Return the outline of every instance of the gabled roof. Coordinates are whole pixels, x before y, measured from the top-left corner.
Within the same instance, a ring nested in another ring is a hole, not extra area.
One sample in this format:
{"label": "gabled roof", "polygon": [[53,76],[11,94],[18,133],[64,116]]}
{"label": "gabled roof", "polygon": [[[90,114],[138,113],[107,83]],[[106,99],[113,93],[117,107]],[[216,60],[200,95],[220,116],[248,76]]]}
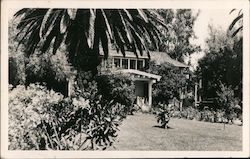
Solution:
{"label": "gabled roof", "polygon": [[[150,51],[152,52],[150,52],[151,60],[152,60],[156,62],[156,64],[168,63],[176,67],[180,67],[185,68],[189,67],[189,66],[183,63],[171,58],[167,53],[163,52]],[[109,56],[112,57],[123,57],[122,53],[117,51],[113,49],[110,49],[109,52]],[[136,58],[136,54],[135,56],[134,52],[126,51],[126,56],[124,57],[131,58]],[[138,58],[141,59],[148,59],[148,56],[146,52],[144,52],[142,56],[138,52]],[[103,55],[103,52],[100,52],[101,55]]]}
{"label": "gabled roof", "polygon": [[159,65],[163,63],[169,63],[169,64],[174,66],[177,67],[183,67],[181,68],[189,67],[189,66],[177,60],[171,58],[167,53],[163,52],[157,52],[153,51],[155,52],[151,52],[151,60],[155,60],[153,61],[157,62],[155,63]]}

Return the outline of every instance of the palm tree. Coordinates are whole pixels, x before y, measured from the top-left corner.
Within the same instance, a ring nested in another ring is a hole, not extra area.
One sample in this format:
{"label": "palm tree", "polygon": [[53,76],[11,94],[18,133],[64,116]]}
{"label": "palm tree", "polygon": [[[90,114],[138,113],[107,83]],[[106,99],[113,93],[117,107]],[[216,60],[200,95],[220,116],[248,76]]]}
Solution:
{"label": "palm tree", "polygon": [[161,40],[160,36],[161,32],[156,26],[161,26],[166,29],[168,28],[161,16],[154,9],[56,9],[52,8],[48,9],[29,9],[25,8],[18,11],[15,15],[16,18],[19,17],[20,21],[16,27],[20,30],[17,36],[20,40],[19,43],[25,45],[25,52],[28,58],[32,54],[34,54],[38,49],[41,53],[45,53],[52,48],[55,54],[63,42],[66,46],[69,62],[76,68],[82,70],[95,70],[100,63],[99,57],[100,45],[104,53],[104,57],[108,59],[109,49],[109,44],[111,44],[125,56],[125,50],[132,50],[138,57],[138,50],[141,55],[145,51],[150,58],[149,45],[153,45],[157,49]]}
{"label": "palm tree", "polygon": [[[243,30],[243,21],[242,23],[243,18],[243,14],[242,9],[238,11],[238,15],[237,16],[232,22],[229,27],[229,30],[232,31],[233,31],[232,36],[233,37],[237,35],[235,34],[239,34],[237,33]],[[234,12],[235,10],[236,12],[236,9],[232,9],[230,12],[230,14]],[[238,25],[239,23],[239,27],[236,29],[234,29],[237,23]]]}

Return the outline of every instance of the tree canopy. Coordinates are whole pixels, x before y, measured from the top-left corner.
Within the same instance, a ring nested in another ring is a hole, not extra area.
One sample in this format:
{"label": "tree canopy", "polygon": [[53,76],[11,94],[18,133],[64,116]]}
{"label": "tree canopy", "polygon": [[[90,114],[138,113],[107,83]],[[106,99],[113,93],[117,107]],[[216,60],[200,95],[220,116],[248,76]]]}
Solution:
{"label": "tree canopy", "polygon": [[209,30],[209,36],[206,42],[205,57],[199,61],[199,66],[198,71],[202,78],[202,90],[204,99],[209,98],[213,98],[217,97],[217,91],[220,91],[222,83],[224,86],[232,88],[234,92],[234,96],[242,100],[242,52],[243,54],[242,45],[242,37],[231,37],[230,33],[229,33],[210,25]]}
{"label": "tree canopy", "polygon": [[196,38],[194,31],[194,25],[197,18],[199,14],[199,12],[195,14],[191,9],[179,9],[175,10],[171,9],[166,10],[162,9],[159,9],[158,12],[164,19],[165,23],[169,24],[170,28],[169,28],[166,33],[163,29],[164,34],[162,34],[162,42],[160,45],[160,50],[169,54],[171,58],[178,60],[183,62],[185,56],[189,56],[191,54],[200,50],[200,47],[196,45],[191,43],[191,40]]}

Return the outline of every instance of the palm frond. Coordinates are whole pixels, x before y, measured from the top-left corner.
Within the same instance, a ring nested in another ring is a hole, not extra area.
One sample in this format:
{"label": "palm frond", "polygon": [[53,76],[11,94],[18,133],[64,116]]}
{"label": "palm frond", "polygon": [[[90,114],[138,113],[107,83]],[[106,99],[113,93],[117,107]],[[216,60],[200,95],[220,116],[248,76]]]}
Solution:
{"label": "palm frond", "polygon": [[129,20],[132,21],[133,21],[133,19],[131,15],[127,9],[123,9],[123,10],[126,14]]}
{"label": "palm frond", "polygon": [[19,16],[27,13],[30,9],[28,8],[24,8],[22,9],[21,9],[14,14],[14,17],[18,17]]}
{"label": "palm frond", "polygon": [[[66,44],[68,58],[72,65],[79,67],[86,68],[88,61],[91,62],[91,59],[98,59],[100,42],[106,59],[109,53],[109,42],[113,43],[117,50],[120,51],[125,57],[125,50],[132,50],[138,58],[137,50],[142,55],[145,50],[150,57],[149,50],[149,45],[151,48],[151,43],[157,49],[159,48],[159,44],[161,40],[160,36],[161,32],[156,25],[160,25],[164,28],[170,27],[164,23],[164,19],[153,9],[55,9],[51,8],[49,9],[22,9],[15,14],[16,17],[20,17],[20,21],[17,27],[20,31],[17,36],[20,36],[20,43],[25,43],[25,50],[28,56],[34,53],[37,48],[38,48],[44,53],[52,47],[54,54],[58,50],[63,42]],[[93,62],[95,63],[90,65],[94,66],[99,62]],[[86,58],[85,61],[82,59]]]}
{"label": "palm frond", "polygon": [[109,50],[108,44],[108,40],[106,32],[103,32],[101,36],[102,49],[103,49],[104,54],[104,58],[107,59],[108,58]]}
{"label": "palm frond", "polygon": [[243,18],[243,14],[242,14],[238,16],[237,16],[230,25],[229,28],[229,30],[233,30],[232,29],[237,22],[241,19]]}
{"label": "palm frond", "polygon": [[148,23],[148,19],[146,15],[142,9],[137,9],[137,10],[139,14],[143,19],[146,23]]}
{"label": "palm frond", "polygon": [[161,15],[158,14],[155,10],[151,9],[146,9],[148,10],[144,10],[146,14],[150,19],[151,17],[153,22],[154,21],[161,25],[162,26],[166,29],[168,30],[169,26],[165,24],[164,20]]}
{"label": "palm frond", "polygon": [[236,9],[232,9],[229,13],[229,14],[233,13]]}
{"label": "palm frond", "polygon": [[54,10],[53,9],[49,9],[45,15],[44,15],[41,25],[39,35],[41,39],[45,39],[48,34],[50,34],[50,32],[53,28],[53,26],[52,28],[53,24],[55,21],[57,17],[55,16],[50,16],[52,15]]}
{"label": "palm frond", "polygon": [[237,33],[243,29],[243,26],[241,26],[233,32],[232,37],[234,37]]}
{"label": "palm frond", "polygon": [[77,9],[67,9],[67,12],[71,20],[74,20],[76,17]]}
{"label": "palm frond", "polygon": [[93,48],[94,44],[95,31],[96,15],[96,10],[94,9],[90,9],[90,13],[89,24],[88,39],[88,43],[90,48]]}
{"label": "palm frond", "polygon": [[60,31],[63,35],[66,31],[68,26],[69,26],[70,20],[69,22],[69,17],[66,13],[65,15],[66,10],[65,10],[61,13],[63,14],[60,22]]}
{"label": "palm frond", "polygon": [[104,10],[102,8],[101,11],[104,18],[106,26],[109,36],[111,40],[112,41],[113,41],[113,37],[111,28],[108,20]]}

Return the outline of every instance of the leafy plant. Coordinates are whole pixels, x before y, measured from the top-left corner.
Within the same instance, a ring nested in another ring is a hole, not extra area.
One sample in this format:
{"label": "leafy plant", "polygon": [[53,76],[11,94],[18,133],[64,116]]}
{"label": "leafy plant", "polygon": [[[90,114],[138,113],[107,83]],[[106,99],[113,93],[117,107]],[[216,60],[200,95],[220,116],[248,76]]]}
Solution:
{"label": "leafy plant", "polygon": [[235,103],[235,97],[234,92],[231,87],[228,87],[224,85],[221,83],[220,86],[220,91],[217,91],[218,98],[217,100],[218,104],[222,107],[220,108],[225,111],[224,117],[228,120],[226,121],[229,122],[233,120],[233,119],[237,117],[237,114],[235,113],[235,109],[241,109],[241,107]]}
{"label": "leafy plant", "polygon": [[83,98],[81,90],[78,90],[74,96],[65,98],[60,94],[46,89],[46,87],[34,84],[32,84],[26,88],[23,86],[18,86],[15,88],[10,87],[9,108],[9,140],[10,142],[9,149],[14,150],[18,149],[25,150],[37,149],[40,150],[46,149],[61,150],[83,150],[104,149],[112,145],[116,138],[119,125],[124,117],[120,112],[124,112],[124,106],[118,103],[111,101],[104,100],[100,95],[95,96],[95,98],[89,99]]}
{"label": "leafy plant", "polygon": [[161,124],[161,128],[169,128],[168,125],[167,125],[170,120],[171,114],[172,114],[171,110],[173,110],[165,104],[159,104],[158,106],[158,110],[156,115],[157,121],[157,122]]}
{"label": "leafy plant", "polygon": [[109,101],[113,100],[115,102],[120,103],[123,105],[125,105],[125,114],[134,112],[135,110],[134,103],[136,98],[135,93],[135,86],[133,82],[133,80],[130,76],[123,74],[105,73],[107,74],[103,74],[96,77],[97,84],[98,86],[98,94],[102,95],[104,99]]}
{"label": "leafy plant", "polygon": [[160,65],[156,65],[156,64],[153,60],[151,63],[150,61],[149,68],[151,69],[147,70],[151,73],[157,74],[161,76],[162,76],[161,80],[155,84],[153,86],[153,90],[152,94],[153,96],[153,100],[155,104],[160,103],[168,103],[169,100],[175,98],[179,99],[179,89],[180,89],[185,86],[186,82],[186,80],[185,75],[180,73],[180,69],[172,66],[166,63]]}

